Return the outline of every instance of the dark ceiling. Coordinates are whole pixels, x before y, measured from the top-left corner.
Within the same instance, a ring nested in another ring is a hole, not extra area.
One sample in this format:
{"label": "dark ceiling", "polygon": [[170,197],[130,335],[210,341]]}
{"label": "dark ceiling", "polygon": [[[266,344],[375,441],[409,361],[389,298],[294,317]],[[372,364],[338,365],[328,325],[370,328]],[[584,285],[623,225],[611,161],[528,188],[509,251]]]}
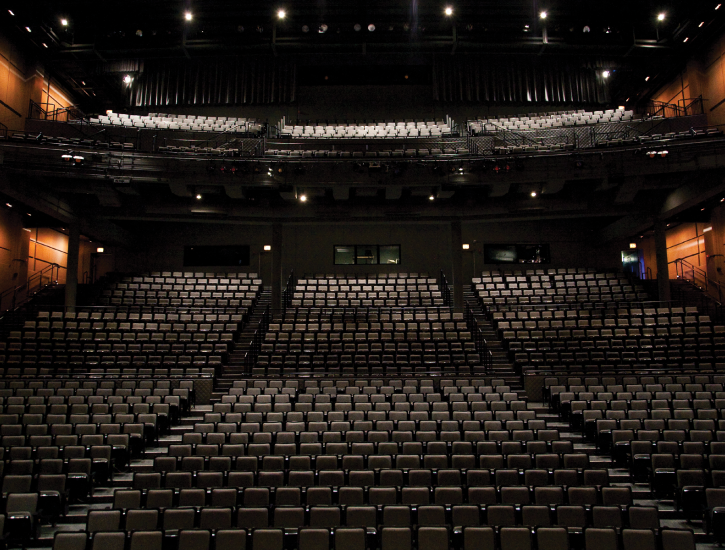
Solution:
{"label": "dark ceiling", "polygon": [[[91,1],[87,0],[10,0],[0,15],[0,28],[47,63],[55,77],[77,93],[90,110],[122,100],[118,74],[146,59],[196,58],[227,55],[277,55],[294,57],[299,66],[339,66],[343,64],[366,67],[398,65],[417,66],[425,73],[433,55],[590,56],[593,62],[617,68],[611,82],[618,94],[642,99],[681,69],[686,59],[709,44],[723,29],[725,9],[715,0],[605,0],[458,0],[432,2],[387,0],[281,0],[277,2],[245,2],[222,0]],[[445,6],[453,7],[452,17],[444,16]],[[279,9],[286,10],[285,19],[276,18]],[[191,20],[184,19],[188,10]]]}

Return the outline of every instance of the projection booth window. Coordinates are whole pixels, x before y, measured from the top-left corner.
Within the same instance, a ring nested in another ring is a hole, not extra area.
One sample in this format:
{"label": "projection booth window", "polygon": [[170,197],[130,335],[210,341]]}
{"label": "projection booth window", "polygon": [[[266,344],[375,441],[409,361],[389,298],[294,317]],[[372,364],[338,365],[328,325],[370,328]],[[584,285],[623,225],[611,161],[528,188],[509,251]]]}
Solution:
{"label": "projection booth window", "polygon": [[383,265],[400,264],[400,245],[334,245],[334,265]]}

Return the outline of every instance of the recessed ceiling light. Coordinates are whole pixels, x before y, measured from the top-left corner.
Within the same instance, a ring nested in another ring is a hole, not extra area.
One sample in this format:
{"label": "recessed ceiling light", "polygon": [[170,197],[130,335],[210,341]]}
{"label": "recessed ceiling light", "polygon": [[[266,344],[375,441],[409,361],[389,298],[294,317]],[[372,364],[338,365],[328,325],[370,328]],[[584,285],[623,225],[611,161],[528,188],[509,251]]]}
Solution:
{"label": "recessed ceiling light", "polygon": [[307,196],[304,194],[303,194],[299,196],[300,203],[301,202],[306,202],[307,200]]}
{"label": "recessed ceiling light", "polygon": [[664,12],[660,12],[657,16],[657,20],[660,21],[664,21],[664,20],[666,16]]}
{"label": "recessed ceiling light", "polygon": [[606,70],[605,69],[602,73],[602,77],[604,78],[608,78],[610,75],[610,71]]}
{"label": "recessed ceiling light", "polygon": [[132,80],[132,77],[129,75],[125,75],[123,79],[123,82],[127,84],[130,84]]}
{"label": "recessed ceiling light", "polygon": [[445,15],[447,16],[451,16],[453,13],[453,9],[451,6],[447,6],[444,11]]}
{"label": "recessed ceiling light", "polygon": [[531,191],[530,196],[533,198],[537,196],[537,192],[535,191]]}
{"label": "recessed ceiling light", "polygon": [[430,201],[434,201],[435,200],[435,196],[434,195],[430,195],[429,198]]}
{"label": "recessed ceiling light", "polygon": [[539,15],[540,19],[546,19],[548,14],[547,13],[546,11],[541,11]]}
{"label": "recessed ceiling light", "polygon": [[201,200],[202,199],[202,195],[201,194],[197,194],[196,197],[197,200]]}
{"label": "recessed ceiling light", "polygon": [[186,11],[184,16],[186,21],[191,21],[193,17],[192,13],[190,11]]}
{"label": "recessed ceiling light", "polygon": [[68,24],[68,20],[64,18],[62,18],[61,21],[61,25],[63,26],[67,26]]}
{"label": "recessed ceiling light", "polygon": [[277,15],[278,19],[284,19],[286,15],[286,14],[285,10],[281,9],[279,11],[278,9]]}

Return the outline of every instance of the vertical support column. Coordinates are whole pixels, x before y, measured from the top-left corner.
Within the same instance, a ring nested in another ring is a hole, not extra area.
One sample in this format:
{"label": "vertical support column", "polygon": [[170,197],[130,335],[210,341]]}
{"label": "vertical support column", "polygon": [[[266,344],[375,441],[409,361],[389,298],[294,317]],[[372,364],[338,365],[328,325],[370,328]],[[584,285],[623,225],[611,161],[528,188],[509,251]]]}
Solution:
{"label": "vertical support column", "polygon": [[66,273],[65,300],[66,311],[74,311],[77,299],[78,271],[79,262],[80,236],[80,229],[79,224],[74,222],[69,225],[69,234]]}
{"label": "vertical support column", "polygon": [[272,291],[272,309],[282,309],[282,286],[285,282],[282,272],[282,257],[283,235],[282,224],[276,222],[272,227]]}
{"label": "vertical support column", "polygon": [[671,296],[666,238],[666,226],[665,222],[661,220],[656,220],[654,227],[654,237],[656,258],[657,270],[657,277],[659,297],[659,301],[671,301]]}
{"label": "vertical support column", "polygon": [[464,287],[463,266],[462,237],[461,221],[455,221],[451,223],[451,246],[452,272],[449,282],[454,285],[453,292],[453,306],[457,308],[464,308],[463,291]]}

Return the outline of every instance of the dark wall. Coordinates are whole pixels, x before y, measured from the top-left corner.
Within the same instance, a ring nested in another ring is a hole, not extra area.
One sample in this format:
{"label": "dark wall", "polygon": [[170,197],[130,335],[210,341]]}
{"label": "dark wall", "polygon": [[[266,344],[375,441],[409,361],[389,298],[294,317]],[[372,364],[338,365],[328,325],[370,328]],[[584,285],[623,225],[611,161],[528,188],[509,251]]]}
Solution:
{"label": "dark wall", "polygon": [[[435,277],[441,269],[447,274],[453,273],[451,223],[442,221],[429,223],[397,222],[361,223],[282,223],[282,256],[281,275],[284,282],[292,269],[298,276],[317,273],[352,273],[425,272]],[[117,250],[116,266],[119,271],[146,271],[183,270],[183,246],[207,244],[212,245],[243,244],[252,246],[249,271],[260,273],[267,285],[271,276],[271,253],[261,253],[263,246],[272,244],[272,224],[230,224],[212,223],[146,222],[134,224],[133,229],[138,246],[133,250]],[[507,266],[482,265],[482,255],[476,251],[476,272],[498,268],[511,269],[571,267],[614,268],[620,263],[619,252],[627,247],[627,243],[612,242],[603,247],[592,245],[592,236],[598,222],[581,219],[496,222],[466,222],[462,224],[463,241],[479,252],[483,243],[549,243],[551,252],[551,264],[537,266]],[[333,246],[337,244],[396,244],[401,246],[401,264],[397,266],[334,266]],[[474,252],[463,254],[463,268],[464,282],[474,276]],[[206,268],[187,268],[188,271],[228,271],[228,268],[212,267]]]}

